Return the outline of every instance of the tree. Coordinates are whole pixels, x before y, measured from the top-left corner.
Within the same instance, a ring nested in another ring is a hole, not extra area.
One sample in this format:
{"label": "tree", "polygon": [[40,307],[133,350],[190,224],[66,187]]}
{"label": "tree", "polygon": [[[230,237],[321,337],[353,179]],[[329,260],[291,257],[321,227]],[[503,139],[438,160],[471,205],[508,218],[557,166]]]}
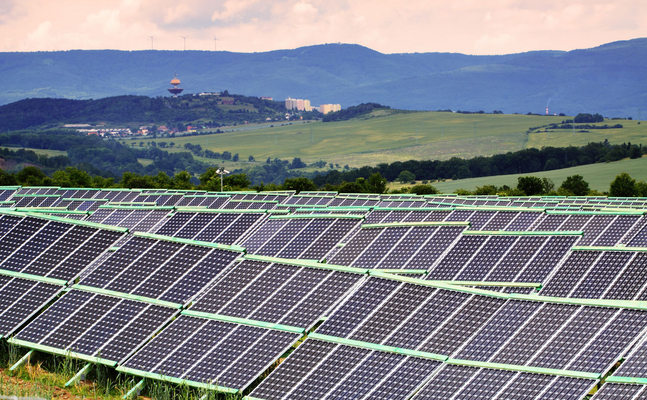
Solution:
{"label": "tree", "polygon": [[636,146],[632,146],[629,151],[629,157],[632,159],[642,158],[642,152],[640,148]]}
{"label": "tree", "polygon": [[647,182],[643,181],[639,181],[636,183],[636,187],[638,196],[643,197],[647,197]]}
{"label": "tree", "polygon": [[0,170],[0,185],[5,186],[16,185],[17,183],[15,175],[13,174],[8,173],[1,169]]}
{"label": "tree", "polygon": [[433,186],[428,184],[420,184],[412,186],[409,190],[409,193],[413,193],[419,195],[433,194],[437,194],[441,193]]}
{"label": "tree", "polygon": [[398,181],[400,181],[402,183],[408,182],[415,181],[415,176],[412,172],[405,170],[404,169],[398,176]]}
{"label": "tree", "polygon": [[477,187],[474,194],[479,195],[495,195],[499,192],[498,191],[497,187],[494,185],[483,185],[485,186]]}
{"label": "tree", "polygon": [[185,171],[181,171],[176,173],[172,179],[172,189],[180,189],[184,190],[193,189],[193,185],[190,181],[192,176],[189,172]]}
{"label": "tree", "polygon": [[130,189],[135,188],[155,188],[156,185],[152,177],[147,175],[142,176],[138,174],[130,172],[124,172],[122,175],[122,179],[120,183],[120,187],[125,187]]}
{"label": "tree", "polygon": [[250,162],[254,162],[255,160],[255,159],[251,154],[248,158],[249,163]]}
{"label": "tree", "polygon": [[542,192],[544,193],[548,193],[554,191],[554,188],[555,186],[552,180],[548,178],[544,177],[543,179],[542,177]]}
{"label": "tree", "polygon": [[232,190],[243,189],[248,188],[251,184],[251,182],[245,173],[241,173],[239,174],[232,174],[224,177],[224,184],[227,190]]}
{"label": "tree", "polygon": [[309,179],[305,177],[297,177],[293,178],[286,178],[281,188],[283,190],[294,190],[298,193],[304,191],[314,191],[318,189],[316,185]]}
{"label": "tree", "polygon": [[539,195],[543,193],[544,188],[542,180],[540,178],[532,176],[526,176],[524,177],[518,177],[518,181],[517,188],[520,192],[521,190],[524,194],[528,196]]}
{"label": "tree", "polygon": [[159,171],[157,175],[153,178],[157,187],[160,188],[171,188],[172,184],[172,179],[163,171]]}
{"label": "tree", "polygon": [[92,187],[92,178],[86,171],[80,170],[74,167],[68,167],[63,170],[59,170],[53,173],[52,180],[54,184],[63,187]]}
{"label": "tree", "polygon": [[364,186],[356,181],[357,182],[342,182],[337,189],[339,193],[362,193],[364,189]]}
{"label": "tree", "polygon": [[27,166],[17,173],[16,174],[16,178],[19,183],[26,186],[33,186],[42,185],[43,180],[46,176],[38,167],[32,166]]}
{"label": "tree", "polygon": [[294,169],[305,168],[307,165],[303,162],[302,162],[300,158],[297,158],[295,157],[289,167],[290,169]]}
{"label": "tree", "polygon": [[232,160],[233,161],[235,162],[239,161],[239,154],[237,153],[233,155]]}
{"label": "tree", "polygon": [[581,175],[572,175],[574,176],[569,176],[564,180],[560,186],[560,189],[565,190],[570,192],[576,196],[585,196],[589,191],[589,183],[585,181]]}
{"label": "tree", "polygon": [[617,176],[611,183],[610,186],[609,195],[613,197],[636,197],[638,194],[638,189],[636,185],[636,180],[630,177],[630,175],[624,172]]}
{"label": "tree", "polygon": [[386,178],[383,178],[379,172],[370,175],[369,179],[365,183],[365,191],[368,193],[374,193],[381,194],[386,193],[387,189],[387,182]]}

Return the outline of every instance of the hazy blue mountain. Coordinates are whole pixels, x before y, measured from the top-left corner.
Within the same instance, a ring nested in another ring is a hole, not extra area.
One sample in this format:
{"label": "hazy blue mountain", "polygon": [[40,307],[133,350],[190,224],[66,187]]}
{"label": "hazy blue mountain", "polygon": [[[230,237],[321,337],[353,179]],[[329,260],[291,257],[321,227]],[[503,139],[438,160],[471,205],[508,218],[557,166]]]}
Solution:
{"label": "hazy blue mountain", "polygon": [[607,116],[636,117],[640,108],[647,114],[647,39],[642,38],[628,41],[616,42],[590,49],[570,51],[539,51],[497,56],[476,56],[442,53],[383,54],[358,45],[331,44],[259,53],[241,53],[202,51],[121,51],[107,50],[19,53],[0,53],[0,73],[6,78],[0,96],[0,105],[31,97],[56,97],[83,99],[129,94],[167,97],[169,82],[176,70],[186,93],[223,90],[253,96],[272,96],[279,101],[287,97],[310,99],[313,105],[324,103],[340,103],[344,107],[365,102],[376,102],[396,108],[428,110],[445,109],[483,111],[501,110],[507,113],[543,113],[547,104],[551,112],[599,112]]}

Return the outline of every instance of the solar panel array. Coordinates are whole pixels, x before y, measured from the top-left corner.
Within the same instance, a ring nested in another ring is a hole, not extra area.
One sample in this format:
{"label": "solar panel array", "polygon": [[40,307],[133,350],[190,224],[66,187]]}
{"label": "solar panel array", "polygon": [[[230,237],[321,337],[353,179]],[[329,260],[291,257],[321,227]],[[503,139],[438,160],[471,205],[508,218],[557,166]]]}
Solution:
{"label": "solar panel array", "polygon": [[574,399],[647,399],[647,257],[647,220],[642,209],[647,199],[567,198],[545,197],[520,198],[346,194],[327,192],[250,192],[216,193],[168,190],[108,190],[0,187],[0,335],[16,345],[108,365],[123,373],[245,395],[252,399]]}

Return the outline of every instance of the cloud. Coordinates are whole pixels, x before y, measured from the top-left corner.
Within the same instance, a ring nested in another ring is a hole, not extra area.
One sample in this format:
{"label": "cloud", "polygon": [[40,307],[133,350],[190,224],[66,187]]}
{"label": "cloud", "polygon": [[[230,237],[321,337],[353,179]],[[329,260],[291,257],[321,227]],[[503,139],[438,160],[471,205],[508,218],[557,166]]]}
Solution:
{"label": "cloud", "polygon": [[510,53],[543,49],[565,50],[597,46],[607,42],[647,36],[647,2],[640,0],[611,1],[607,0],[457,0],[450,2],[435,0],[409,0],[405,2],[394,2],[390,0],[142,0],[96,0],[90,1],[68,0],[0,0],[0,51],[26,51],[80,48],[110,48],[128,50],[139,50],[151,47],[148,35],[155,35],[155,47],[159,49],[180,50],[184,44],[180,36],[188,36],[187,49],[213,49],[213,35],[218,36],[218,48],[233,51],[262,51],[331,42],[358,43],[385,53],[422,52],[457,52],[475,54]]}

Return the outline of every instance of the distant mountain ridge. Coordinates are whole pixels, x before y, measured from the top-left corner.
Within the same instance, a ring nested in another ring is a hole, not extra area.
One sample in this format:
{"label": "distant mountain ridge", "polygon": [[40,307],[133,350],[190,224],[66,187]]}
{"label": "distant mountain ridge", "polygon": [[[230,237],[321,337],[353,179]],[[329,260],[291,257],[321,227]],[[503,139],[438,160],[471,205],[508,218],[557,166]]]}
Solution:
{"label": "distant mountain ridge", "polygon": [[494,56],[478,56],[450,53],[383,54],[362,46],[347,44],[330,44],[258,53],[242,53],[203,51],[150,51],[82,50],[55,52],[0,53],[0,72],[5,78],[0,96],[0,105],[27,98],[46,97],[85,99],[129,94],[166,97],[170,79],[176,70],[186,94],[224,90],[252,96],[271,96],[278,101],[288,97],[310,99],[313,105],[324,103],[340,103],[344,107],[361,103],[374,102],[402,109],[433,110],[440,109],[543,113],[547,105],[551,113],[599,112],[606,116],[636,117],[641,108],[647,114],[647,37],[606,44],[595,48],[570,51],[540,51]]}

